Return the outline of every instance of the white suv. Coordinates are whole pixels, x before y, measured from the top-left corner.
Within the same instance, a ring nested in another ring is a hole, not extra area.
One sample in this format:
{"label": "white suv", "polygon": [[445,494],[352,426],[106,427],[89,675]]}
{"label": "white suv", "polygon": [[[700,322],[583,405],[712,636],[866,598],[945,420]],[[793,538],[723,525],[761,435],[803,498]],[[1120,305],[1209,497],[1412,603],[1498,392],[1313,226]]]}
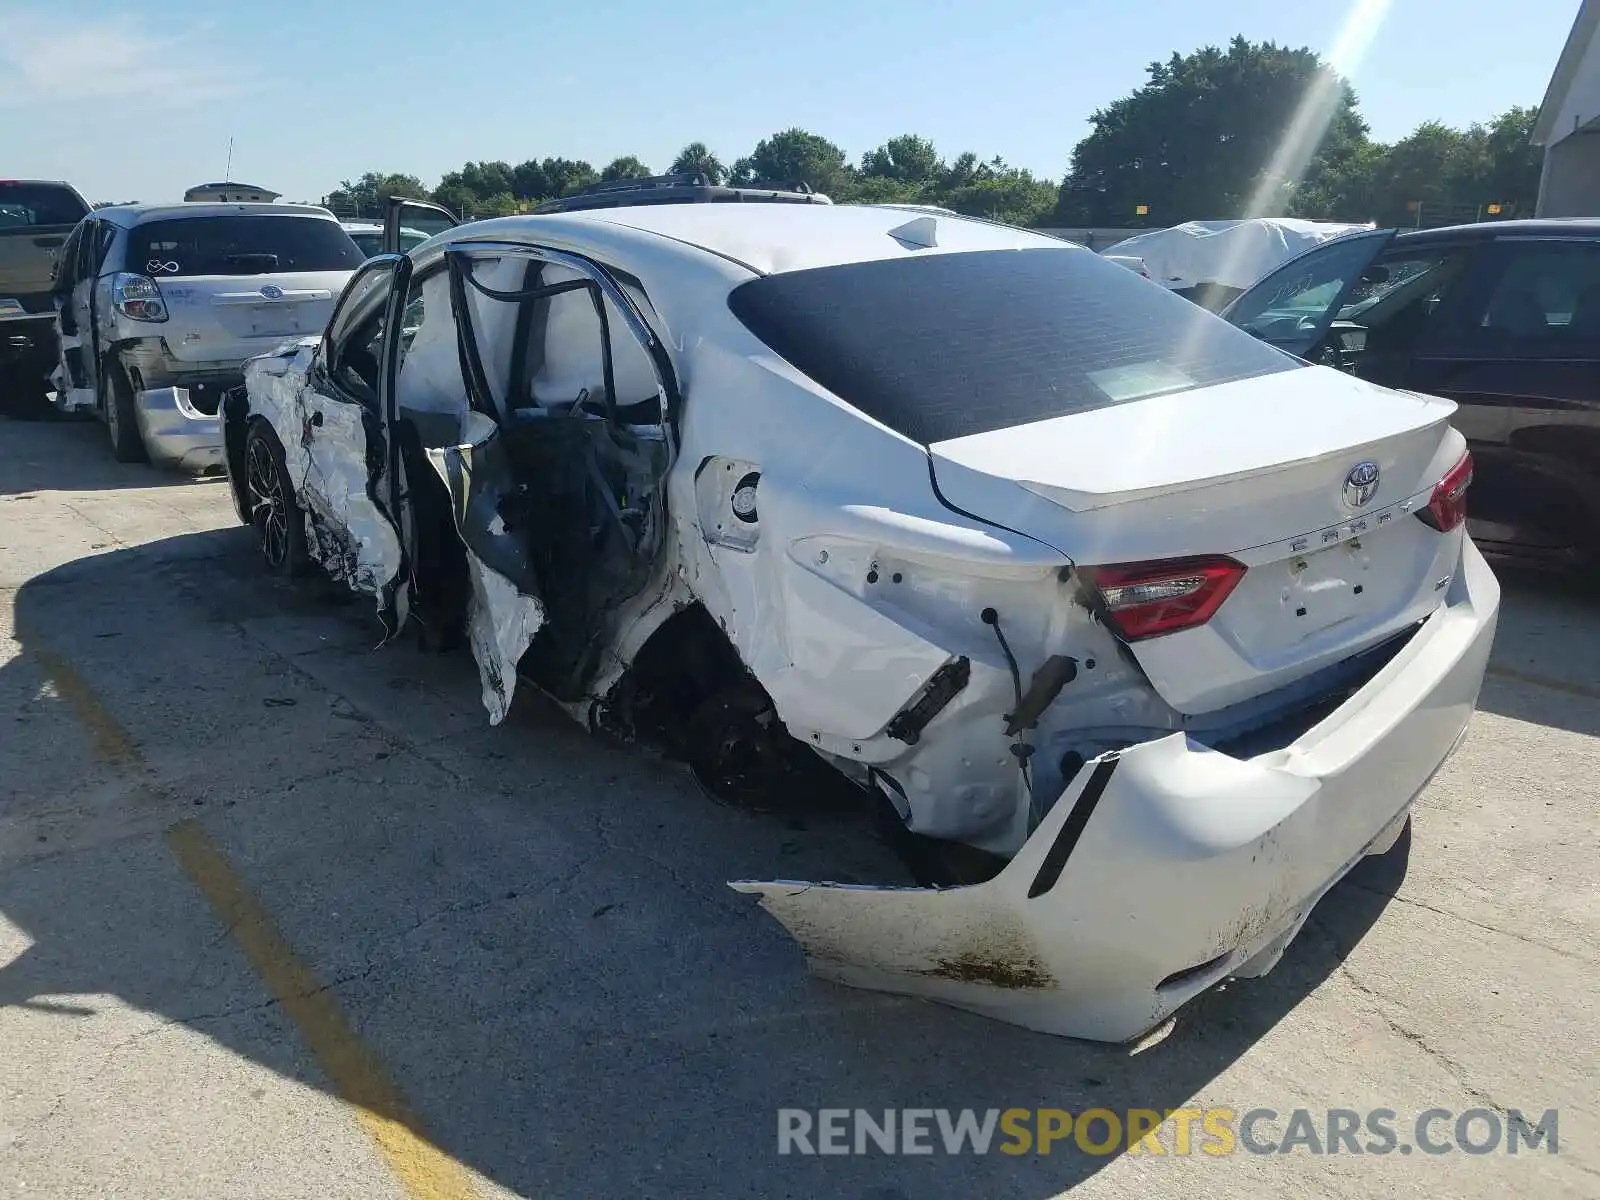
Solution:
{"label": "white suv", "polygon": [[108,207],[91,213],[74,229],[61,253],[54,287],[62,355],[56,402],[64,411],[93,410],[105,421],[116,458],[211,471],[222,467],[222,441],[217,413],[222,393],[242,382],[243,361],[297,337],[321,332],[346,281],[365,256],[331,213],[319,208],[269,203],[186,203]]}

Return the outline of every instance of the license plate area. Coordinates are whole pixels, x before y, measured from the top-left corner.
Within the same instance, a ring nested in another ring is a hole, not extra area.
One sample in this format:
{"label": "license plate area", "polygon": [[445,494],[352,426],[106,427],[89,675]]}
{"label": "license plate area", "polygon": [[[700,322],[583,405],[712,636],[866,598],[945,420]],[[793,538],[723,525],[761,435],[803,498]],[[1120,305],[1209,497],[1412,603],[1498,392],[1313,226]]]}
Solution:
{"label": "license plate area", "polygon": [[290,335],[302,332],[298,305],[269,303],[250,306],[248,317],[252,334],[258,336]]}
{"label": "license plate area", "polygon": [[1353,631],[1390,618],[1418,592],[1418,580],[1427,568],[1419,559],[1421,524],[1409,519],[1383,522],[1322,547],[1308,546],[1277,561],[1252,568],[1255,618],[1264,625],[1265,644],[1286,647],[1297,645],[1345,626]]}
{"label": "license plate area", "polygon": [[1371,602],[1367,595],[1371,579],[1371,557],[1368,536],[1359,536],[1325,548],[1296,554],[1274,565],[1272,569],[1281,587],[1283,621],[1302,636],[1321,631],[1369,610]]}

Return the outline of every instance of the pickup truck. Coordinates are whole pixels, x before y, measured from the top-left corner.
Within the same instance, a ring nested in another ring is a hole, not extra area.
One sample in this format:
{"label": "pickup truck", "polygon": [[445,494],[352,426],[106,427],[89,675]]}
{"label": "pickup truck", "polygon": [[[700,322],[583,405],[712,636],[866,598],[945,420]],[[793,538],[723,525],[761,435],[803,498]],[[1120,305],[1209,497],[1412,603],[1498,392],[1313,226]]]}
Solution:
{"label": "pickup truck", "polygon": [[42,405],[48,380],[59,359],[52,288],[57,255],[75,225],[90,211],[90,206],[74,187],[60,181],[0,180],[0,410],[20,415]]}

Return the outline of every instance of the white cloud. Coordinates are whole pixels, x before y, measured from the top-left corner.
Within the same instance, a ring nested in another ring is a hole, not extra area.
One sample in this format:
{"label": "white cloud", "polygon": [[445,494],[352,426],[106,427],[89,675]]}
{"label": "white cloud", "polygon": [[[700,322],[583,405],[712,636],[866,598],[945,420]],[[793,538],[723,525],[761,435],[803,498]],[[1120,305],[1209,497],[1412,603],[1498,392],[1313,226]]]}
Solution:
{"label": "white cloud", "polygon": [[157,33],[148,20],[126,15],[55,17],[37,9],[0,13],[0,109],[58,109],[67,104],[116,100],[141,110],[179,106],[236,94],[250,86],[248,77],[224,63],[215,48],[193,35]]}

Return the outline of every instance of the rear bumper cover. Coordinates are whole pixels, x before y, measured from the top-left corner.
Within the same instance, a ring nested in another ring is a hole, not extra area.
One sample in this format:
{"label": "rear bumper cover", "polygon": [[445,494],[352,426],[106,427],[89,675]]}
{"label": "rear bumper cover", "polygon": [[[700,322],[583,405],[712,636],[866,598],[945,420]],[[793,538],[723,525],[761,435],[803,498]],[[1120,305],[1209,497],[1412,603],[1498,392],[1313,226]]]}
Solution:
{"label": "rear bumper cover", "polygon": [[941,890],[779,882],[736,882],[731,887],[754,896],[803,944],[812,973],[841,983],[924,997],[1048,1033],[1112,1042],[1136,1039],[1225,977],[1261,975],[1274,966],[1315,905],[1361,858],[1393,845],[1414,800],[1463,735],[1479,693],[1498,618],[1501,589],[1476,548],[1464,539],[1462,561],[1440,607],[1397,656],[1341,707],[1287,748],[1254,759],[1234,759],[1176,733],[1087,763],[1009,865],[987,884]]}
{"label": "rear bumper cover", "polygon": [[215,471],[226,467],[221,416],[204,414],[192,404],[188,388],[164,387],[138,392],[135,399],[137,421],[150,460],[153,464],[197,472]]}

